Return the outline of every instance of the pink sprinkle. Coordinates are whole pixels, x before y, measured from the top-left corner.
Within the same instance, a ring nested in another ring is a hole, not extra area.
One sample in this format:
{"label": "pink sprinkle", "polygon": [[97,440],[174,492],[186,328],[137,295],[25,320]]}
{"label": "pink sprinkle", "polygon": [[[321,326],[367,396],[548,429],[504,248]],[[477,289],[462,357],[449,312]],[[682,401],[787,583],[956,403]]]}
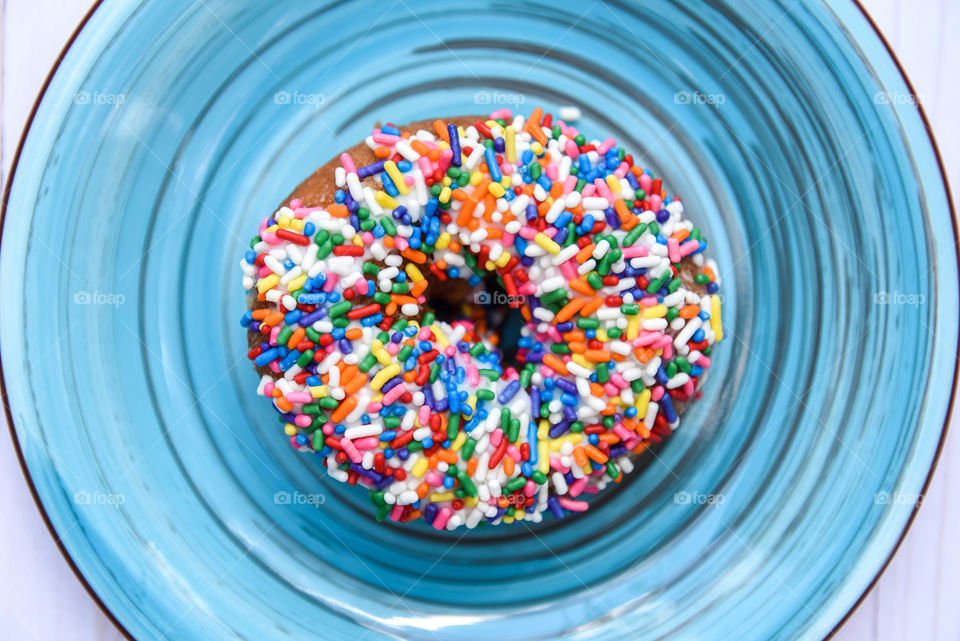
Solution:
{"label": "pink sprinkle", "polygon": [[406,175],[404,179],[405,184],[409,187],[414,185],[415,181],[413,177],[414,176]]}
{"label": "pink sprinkle", "polygon": [[390,517],[392,521],[399,521],[404,513],[405,508],[401,505],[396,505],[391,509]]}
{"label": "pink sprinkle", "polygon": [[695,240],[691,239],[683,243],[680,247],[680,256],[686,256],[691,254],[699,249],[699,242]]}
{"label": "pink sprinkle", "polygon": [[579,478],[569,485],[568,491],[568,495],[572,497],[576,497],[580,495],[583,491],[586,484],[586,478]]}
{"label": "pink sprinkle", "polygon": [[456,347],[452,345],[448,345],[448,346],[444,348],[444,353],[448,358],[453,357],[456,353]]}
{"label": "pink sprinkle", "polygon": [[600,156],[604,156],[616,143],[615,138],[609,137],[601,143],[597,149],[597,151]]}
{"label": "pink sprinkle", "polygon": [[313,399],[311,393],[307,392],[291,392],[285,395],[286,400],[292,403],[311,403]]}
{"label": "pink sprinkle", "polygon": [[379,144],[392,146],[402,139],[402,137],[394,135],[382,133],[380,129],[374,129],[372,136],[373,141]]}
{"label": "pink sprinkle", "polygon": [[425,425],[428,423],[430,414],[430,409],[428,405],[423,405],[418,412],[418,419],[421,425]]}
{"label": "pink sprinkle", "polygon": [[683,392],[689,396],[693,395],[695,389],[693,379],[689,379],[683,386]]}
{"label": "pink sprinkle", "polygon": [[260,267],[257,273],[259,278],[264,278],[268,276],[273,273],[271,269],[265,265]]}
{"label": "pink sprinkle", "polygon": [[392,356],[395,356],[399,352],[400,347],[397,343],[389,342],[385,347],[386,351]]}
{"label": "pink sprinkle", "polygon": [[273,346],[277,344],[277,337],[280,333],[281,329],[280,325],[277,325],[271,328],[270,338],[270,342]]}
{"label": "pink sprinkle", "polygon": [[559,169],[557,163],[552,162],[546,166],[545,172],[548,178],[552,181],[556,181],[558,178]]}
{"label": "pink sprinkle", "polygon": [[659,211],[661,204],[661,198],[659,194],[654,194],[649,196],[651,207],[651,211]]}
{"label": "pink sprinkle", "polygon": [[560,269],[561,273],[568,281],[573,280],[579,277],[576,267],[574,263],[574,259],[569,260],[560,265]]}
{"label": "pink sprinkle", "polygon": [[435,470],[430,470],[424,475],[424,479],[430,486],[438,487],[443,485],[443,477],[440,473]]}
{"label": "pink sprinkle", "polygon": [[441,530],[445,528],[452,514],[452,509],[448,506],[442,507],[433,522],[433,527],[438,530]]}
{"label": "pink sprinkle", "polygon": [[605,392],[608,396],[612,397],[616,396],[619,392],[618,388],[610,382],[606,382],[603,386]]}
{"label": "pink sprinkle", "polygon": [[651,400],[658,402],[662,397],[664,393],[664,387],[661,385],[656,385],[651,391]]}
{"label": "pink sprinkle", "polygon": [[273,382],[269,382],[264,385],[263,391],[263,395],[267,397],[272,397],[275,386]]}
{"label": "pink sprinkle", "polygon": [[537,230],[533,227],[526,225],[519,230],[518,234],[523,238],[529,240],[533,240],[537,234]]}
{"label": "pink sprinkle", "polygon": [[649,193],[650,189],[652,185],[652,180],[649,174],[643,173],[639,179],[640,186],[645,192]]}
{"label": "pink sprinkle", "polygon": [[629,165],[624,160],[617,168],[614,173],[618,178],[624,178],[629,170]]}
{"label": "pink sprinkle", "polygon": [[394,238],[395,244],[399,251],[405,251],[409,246],[407,240],[401,236],[398,236]]}
{"label": "pink sprinkle", "polygon": [[424,176],[428,176],[433,173],[432,168],[431,162],[427,156],[422,156],[417,159],[417,163],[420,169]]}
{"label": "pink sprinkle", "polygon": [[596,187],[592,183],[585,186],[581,192],[583,198],[591,197],[595,195],[596,191]]}
{"label": "pink sprinkle", "polygon": [[452,162],[452,158],[453,154],[451,149],[447,148],[442,151],[440,158],[438,162],[438,166],[442,172],[446,172]]}
{"label": "pink sprinkle", "polygon": [[565,144],[565,151],[568,156],[573,160],[577,159],[579,155],[579,149],[576,144],[572,138],[568,138]]}
{"label": "pink sprinkle", "polygon": [[512,111],[508,108],[502,108],[491,112],[490,117],[491,120],[504,119],[502,120],[508,121],[512,119]]}
{"label": "pink sprinkle", "polygon": [[296,435],[290,437],[290,445],[295,449],[300,449],[300,445],[297,441],[297,439]]}
{"label": "pink sprinkle", "polygon": [[507,448],[507,452],[510,457],[514,459],[515,462],[518,462],[522,460],[522,457],[519,450],[515,445],[511,443]]}
{"label": "pink sprinkle", "polygon": [[352,442],[358,450],[363,451],[373,449],[378,447],[378,439],[373,436],[370,436],[357,439]]}
{"label": "pink sprinkle", "polygon": [[624,427],[622,423],[617,423],[614,427],[614,433],[621,438],[622,441],[626,442],[632,437],[632,433]]}
{"label": "pink sprinkle", "polygon": [[368,231],[361,234],[361,238],[364,244],[368,246],[372,244],[374,240],[374,235]]}
{"label": "pink sprinkle", "polygon": [[351,156],[347,153],[343,153],[340,157],[341,164],[346,172],[347,173],[357,173],[356,166]]}
{"label": "pink sprinkle", "polygon": [[289,204],[290,209],[296,209],[302,206],[303,204],[301,199],[292,199]]}
{"label": "pink sprinkle", "polygon": [[615,373],[610,377],[612,381],[619,389],[625,389],[629,387],[629,383],[624,379],[620,373]]}
{"label": "pink sprinkle", "polygon": [[479,371],[476,365],[471,365],[467,369],[467,380],[470,386],[475,387],[479,386],[480,379],[479,375]]}
{"label": "pink sprinkle", "polygon": [[333,434],[335,428],[333,424],[328,422],[323,425],[321,429],[325,436],[329,436],[329,435]]}
{"label": "pink sprinkle", "polygon": [[640,245],[633,245],[635,246],[626,247],[621,250],[624,259],[628,259],[638,257],[644,257],[649,254],[649,250],[646,246]]}
{"label": "pink sprinkle", "polygon": [[564,188],[564,194],[568,194],[572,192],[575,188],[577,183],[577,177],[571,175],[563,182]]}
{"label": "pink sprinkle", "polygon": [[613,193],[605,181],[599,178],[596,178],[593,183],[599,193],[600,197],[606,198],[608,201],[613,199]]}
{"label": "pink sprinkle", "polygon": [[433,333],[430,327],[422,327],[418,335],[418,341],[425,341],[433,337]]}
{"label": "pink sprinkle", "polygon": [[351,440],[344,438],[340,438],[340,445],[343,451],[350,459],[353,463],[360,463],[362,460],[362,456],[360,452]]}
{"label": "pink sprinkle", "polygon": [[359,278],[355,284],[355,289],[359,295],[366,295],[368,291],[368,281],[363,278]]}
{"label": "pink sprinkle", "polygon": [[323,288],[324,292],[328,293],[332,292],[336,285],[339,279],[339,275],[333,272],[326,272],[327,280]]}
{"label": "pink sprinkle", "polygon": [[398,384],[392,388],[383,396],[382,403],[385,405],[390,405],[401,397],[407,390],[403,384]]}
{"label": "pink sprinkle", "polygon": [[500,443],[503,437],[503,433],[500,428],[496,428],[490,435],[490,443],[493,447],[497,447]]}
{"label": "pink sprinkle", "polygon": [[671,237],[667,239],[667,243],[669,258],[672,263],[679,263],[682,257],[680,251],[680,247],[678,242],[675,238]]}
{"label": "pink sprinkle", "polygon": [[696,362],[696,364],[704,369],[711,367],[711,362],[710,358],[702,354]]}
{"label": "pink sprinkle", "polygon": [[537,489],[536,484],[532,480],[528,480],[526,485],[525,485],[523,490],[523,494],[528,497],[532,497],[535,493]]}

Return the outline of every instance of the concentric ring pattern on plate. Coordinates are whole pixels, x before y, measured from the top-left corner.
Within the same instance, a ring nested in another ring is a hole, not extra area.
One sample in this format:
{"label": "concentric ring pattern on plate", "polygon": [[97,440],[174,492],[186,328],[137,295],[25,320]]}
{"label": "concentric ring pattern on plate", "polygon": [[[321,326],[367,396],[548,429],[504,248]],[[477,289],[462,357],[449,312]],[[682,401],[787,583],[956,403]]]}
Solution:
{"label": "concentric ring pattern on plate", "polygon": [[[898,69],[856,6],[843,1],[725,4],[597,2],[242,3],[170,1],[105,3],[93,14],[51,81],[25,142],[9,196],[2,243],[2,368],[16,436],[44,508],[79,569],[122,624],[137,638],[493,638],[822,638],[855,602],[896,545],[933,461],[951,397],[957,341],[957,262],[949,202],[931,141]],[[376,524],[364,492],[328,480],[314,458],[292,454],[270,408],[251,395],[257,379],[246,361],[238,262],[258,219],[319,164],[359,139],[375,120],[407,121],[505,106],[568,105],[580,106],[584,132],[617,137],[683,198],[723,268],[726,333],[701,401],[692,408],[680,431],[583,515],[541,524],[440,533],[419,525]],[[321,506],[283,498],[323,496]]]}

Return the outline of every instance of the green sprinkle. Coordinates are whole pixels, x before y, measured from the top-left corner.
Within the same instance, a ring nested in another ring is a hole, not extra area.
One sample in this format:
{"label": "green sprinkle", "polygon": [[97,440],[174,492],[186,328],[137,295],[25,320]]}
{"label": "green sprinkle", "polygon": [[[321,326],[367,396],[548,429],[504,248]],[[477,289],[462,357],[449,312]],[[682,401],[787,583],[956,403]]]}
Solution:
{"label": "green sprinkle", "polygon": [[344,314],[352,309],[353,305],[351,301],[345,300],[334,305],[328,309],[328,316],[331,318],[335,318]]}

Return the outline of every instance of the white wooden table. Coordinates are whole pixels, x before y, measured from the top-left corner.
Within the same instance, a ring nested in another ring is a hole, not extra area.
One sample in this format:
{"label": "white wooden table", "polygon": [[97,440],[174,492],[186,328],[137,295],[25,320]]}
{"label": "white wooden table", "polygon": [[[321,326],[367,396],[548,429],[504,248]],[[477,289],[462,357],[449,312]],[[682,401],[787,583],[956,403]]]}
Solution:
{"label": "white wooden table", "polygon": [[[955,541],[960,524],[960,427],[954,415],[953,428],[924,504],[899,552],[869,596],[835,637],[839,641],[960,640],[960,543]],[[5,429],[0,436],[0,511],[5,525],[0,534],[0,635],[3,639],[31,640],[112,641],[124,638],[84,591],[53,543],[35,507]],[[864,0],[865,6],[898,55],[916,89],[936,133],[953,188],[960,189],[960,121],[953,110],[960,93],[957,83],[960,73],[960,0]],[[2,70],[0,140],[0,169],[5,179],[20,133],[38,91],[59,50],[87,10],[89,0],[1,0]]]}

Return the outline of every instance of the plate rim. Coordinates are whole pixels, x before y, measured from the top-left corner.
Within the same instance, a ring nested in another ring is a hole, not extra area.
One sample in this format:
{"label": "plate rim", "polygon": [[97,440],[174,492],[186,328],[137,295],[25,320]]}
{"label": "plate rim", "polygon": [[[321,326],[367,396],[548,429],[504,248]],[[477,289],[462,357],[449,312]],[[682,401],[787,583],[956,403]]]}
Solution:
{"label": "plate rim", "polygon": [[[49,534],[73,574],[99,609],[122,635],[131,641],[138,641],[101,598],[81,570],[66,548],[41,500],[27,464],[14,423],[8,397],[2,359],[0,354],[0,400],[18,463],[36,507]],[[71,34],[57,55],[39,90],[20,134],[3,190],[0,206],[0,245],[1,249],[9,198],[25,142],[47,90],[68,52],[98,9],[102,7],[106,0],[95,0]],[[915,503],[896,541],[873,577],[844,615],[822,639],[828,641],[847,623],[873,590],[901,547],[914,522],[922,504]],[[921,101],[911,101],[917,110],[933,152],[944,188],[955,244],[960,247],[960,228],[949,180],[937,140]],[[926,494],[939,463],[951,425],[951,418],[957,398],[960,369],[960,335],[958,335],[957,350],[954,355],[954,373],[947,410],[935,452],[921,489],[921,495]],[[860,0],[851,0],[883,46],[911,94],[917,96],[916,91],[900,60],[887,39]],[[957,266],[960,275],[960,259]]]}

